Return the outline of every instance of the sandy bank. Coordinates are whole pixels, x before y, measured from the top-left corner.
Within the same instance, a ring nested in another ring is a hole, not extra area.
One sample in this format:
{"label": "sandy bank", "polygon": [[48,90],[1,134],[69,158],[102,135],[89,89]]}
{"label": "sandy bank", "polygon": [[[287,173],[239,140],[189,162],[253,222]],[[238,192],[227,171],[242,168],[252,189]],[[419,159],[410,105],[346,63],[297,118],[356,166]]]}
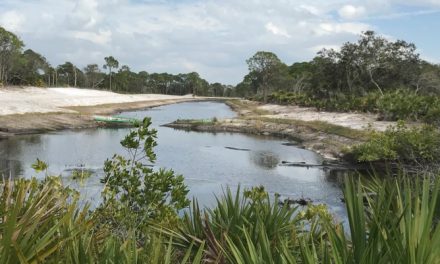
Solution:
{"label": "sandy bank", "polygon": [[154,94],[119,94],[111,92],[87,89],[69,88],[45,88],[27,87],[25,88],[0,88],[0,115],[7,115],[31,113],[75,113],[75,110],[68,108],[71,107],[91,106],[141,102],[187,99],[192,99],[192,96],[177,96]]}
{"label": "sandy bank", "polygon": [[268,104],[266,105],[258,106],[257,109],[272,112],[264,117],[273,118],[289,119],[307,121],[321,121],[336,125],[337,125],[354,129],[363,130],[370,128],[380,131],[384,131],[389,126],[395,124],[395,122],[383,121],[377,121],[377,115],[364,113],[348,113],[328,112],[318,111],[313,108],[294,106],[289,106]]}
{"label": "sandy bank", "polygon": [[40,133],[48,131],[67,129],[95,127],[99,125],[93,120],[92,114],[110,114],[125,110],[132,110],[188,101],[201,100],[215,100],[219,98],[198,97],[194,98],[190,95],[184,96],[179,96],[155,94],[119,94],[111,92],[87,89],[69,88],[41,88],[31,87],[21,88],[10,87],[6,88],[0,88],[0,138],[21,134]]}

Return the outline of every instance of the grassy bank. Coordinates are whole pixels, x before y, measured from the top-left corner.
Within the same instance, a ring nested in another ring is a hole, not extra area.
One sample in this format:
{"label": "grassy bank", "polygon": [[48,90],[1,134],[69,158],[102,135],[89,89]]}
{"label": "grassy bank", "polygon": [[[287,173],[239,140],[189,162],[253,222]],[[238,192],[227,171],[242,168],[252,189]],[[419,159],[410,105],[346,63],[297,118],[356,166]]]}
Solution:
{"label": "grassy bank", "polygon": [[308,121],[289,119],[276,118],[262,117],[250,117],[250,119],[259,120],[265,122],[273,123],[278,124],[285,124],[303,127],[309,128],[313,130],[343,137],[351,139],[362,140],[367,140],[369,137],[368,132],[337,125],[322,121]]}

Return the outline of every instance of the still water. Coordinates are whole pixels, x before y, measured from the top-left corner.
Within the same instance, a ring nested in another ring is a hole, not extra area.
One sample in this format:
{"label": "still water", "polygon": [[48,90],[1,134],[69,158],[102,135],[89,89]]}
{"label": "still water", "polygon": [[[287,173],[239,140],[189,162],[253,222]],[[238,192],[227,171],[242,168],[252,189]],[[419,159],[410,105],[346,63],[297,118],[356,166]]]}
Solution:
{"label": "still water", "polygon": [[[316,153],[289,145],[287,141],[269,137],[261,137],[235,133],[207,133],[182,131],[160,126],[178,119],[189,119],[228,118],[236,116],[225,104],[212,102],[198,102],[176,104],[139,111],[123,112],[121,116],[141,118],[151,116],[154,128],[158,129],[158,145],[155,149],[158,158],[155,167],[163,167],[173,169],[176,173],[184,175],[186,183],[189,187],[191,197],[196,197],[201,204],[208,206],[214,203],[216,195],[220,195],[226,186],[235,188],[239,185],[243,188],[262,185],[272,194],[276,193],[295,199],[303,197],[312,199],[315,203],[326,203],[336,215],[344,215],[343,205],[340,201],[341,193],[337,177],[317,168],[279,167],[280,161],[303,162],[310,164],[321,164],[322,158]],[[115,153],[126,153],[119,143],[130,129],[101,129],[73,130],[37,135],[20,136],[0,141],[0,174],[27,177],[35,176],[44,177],[31,169],[31,164],[38,158],[48,163],[50,175],[61,174],[66,184],[81,189],[82,194],[93,204],[98,202],[102,186],[99,179],[103,174],[103,163]],[[78,183],[70,180],[71,171],[76,168],[85,168],[93,171],[94,175],[84,182]]]}

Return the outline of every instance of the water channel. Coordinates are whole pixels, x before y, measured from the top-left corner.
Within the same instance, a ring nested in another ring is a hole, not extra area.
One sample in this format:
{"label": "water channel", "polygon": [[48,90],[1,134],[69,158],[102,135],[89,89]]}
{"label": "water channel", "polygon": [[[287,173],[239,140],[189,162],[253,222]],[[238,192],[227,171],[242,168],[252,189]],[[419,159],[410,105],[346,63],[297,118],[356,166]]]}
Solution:
{"label": "water channel", "polygon": [[[169,105],[138,111],[122,112],[121,116],[140,118],[151,116],[154,128],[158,129],[158,145],[155,149],[158,158],[155,167],[163,167],[173,169],[176,173],[184,175],[186,183],[190,190],[190,197],[196,197],[202,205],[210,206],[215,202],[215,195],[220,195],[225,187],[235,188],[239,185],[243,188],[262,185],[272,194],[277,193],[293,199],[309,198],[316,203],[326,203],[334,214],[344,216],[344,206],[340,200],[342,195],[338,178],[330,173],[318,168],[292,167],[280,166],[281,161],[304,162],[311,164],[319,164],[323,159],[316,153],[293,146],[283,139],[234,133],[207,133],[182,131],[160,126],[178,119],[230,118],[236,115],[229,107],[222,103],[212,102],[193,102]],[[42,177],[44,175],[35,173],[30,165],[38,158],[48,163],[50,174],[62,175],[65,184],[80,189],[85,198],[92,203],[98,203],[102,186],[99,180],[103,173],[103,163],[115,153],[125,153],[119,142],[129,132],[128,128],[110,129],[106,127],[96,129],[72,130],[34,135],[18,136],[0,141],[0,173],[4,176]],[[81,183],[72,181],[70,177],[72,169],[85,168],[94,172],[93,176]]]}

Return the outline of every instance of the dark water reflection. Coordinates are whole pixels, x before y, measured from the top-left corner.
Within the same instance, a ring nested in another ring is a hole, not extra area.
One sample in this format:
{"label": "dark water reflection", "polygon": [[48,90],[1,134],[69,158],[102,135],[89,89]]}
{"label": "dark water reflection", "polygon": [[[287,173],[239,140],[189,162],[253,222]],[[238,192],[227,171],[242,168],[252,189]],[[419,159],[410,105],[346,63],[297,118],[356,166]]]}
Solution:
{"label": "dark water reflection", "polygon": [[[306,168],[278,166],[281,161],[302,162],[318,164],[323,160],[313,152],[285,144],[285,140],[232,133],[204,133],[181,131],[159,126],[181,118],[223,118],[232,117],[236,114],[222,103],[206,102],[197,103],[184,103],[160,107],[148,110],[121,113],[124,116],[142,118],[146,116],[152,117],[153,125],[158,131],[158,145],[155,150],[158,158],[156,167],[171,168],[179,174],[183,174],[190,189],[190,195],[196,197],[203,205],[211,205],[215,201],[214,194],[219,195],[226,186],[236,188],[239,184],[243,187],[262,185],[270,192],[293,198],[307,197],[316,202],[326,203],[337,214],[344,215],[343,206],[340,201],[341,194],[339,176],[314,168]],[[84,196],[92,202],[98,201],[101,188],[99,181],[104,161],[115,153],[124,153],[118,142],[127,134],[128,129],[123,129],[93,129],[50,133],[39,135],[22,136],[0,141],[0,173],[7,176],[9,168],[12,175],[33,176],[44,177],[34,173],[30,166],[37,157],[49,163],[51,174],[61,174],[68,185],[80,188]],[[95,172],[93,177],[81,184],[69,180],[71,169],[83,167]]]}

